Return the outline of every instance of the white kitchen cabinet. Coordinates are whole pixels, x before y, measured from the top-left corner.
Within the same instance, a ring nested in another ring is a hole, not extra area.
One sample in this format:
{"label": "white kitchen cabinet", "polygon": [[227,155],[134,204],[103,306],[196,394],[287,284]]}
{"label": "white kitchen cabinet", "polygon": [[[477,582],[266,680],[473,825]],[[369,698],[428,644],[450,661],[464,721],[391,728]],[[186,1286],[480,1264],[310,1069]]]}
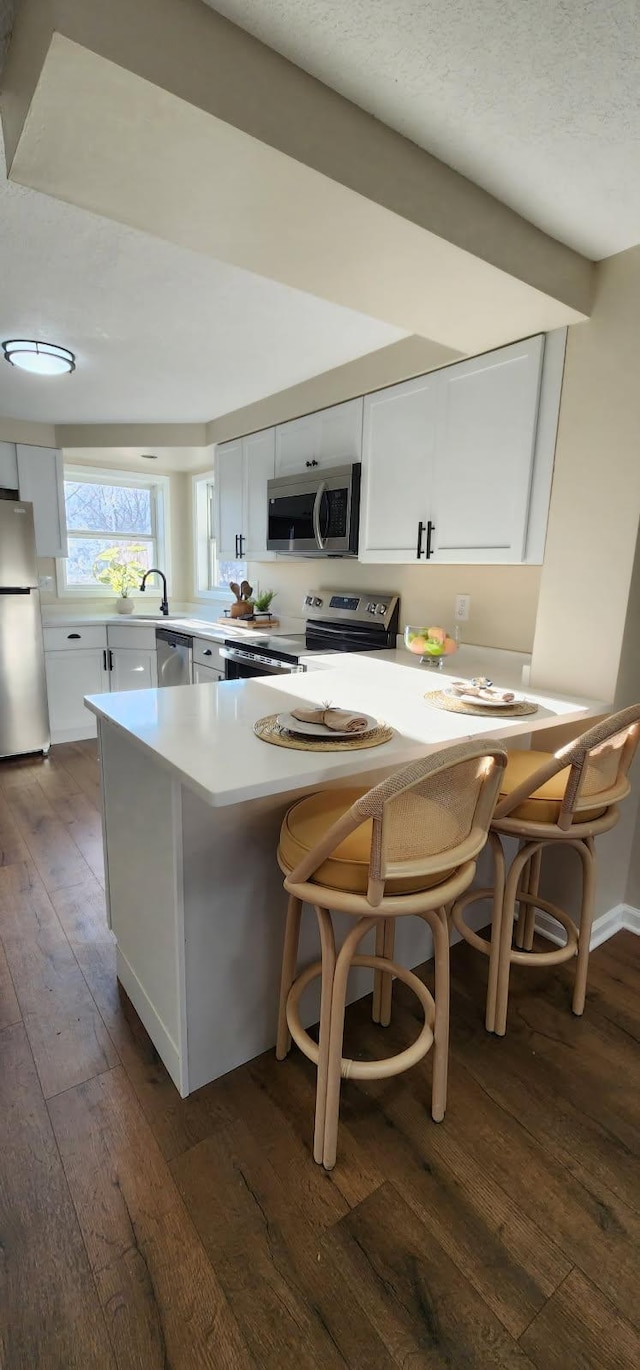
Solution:
{"label": "white kitchen cabinet", "polygon": [[217,554],[220,560],[235,560],[239,558],[239,537],[242,531],[244,518],[244,469],[242,447],[242,439],[232,441],[216,446],[214,466],[215,476],[214,489],[215,493]]}
{"label": "white kitchen cabinet", "polygon": [[425,527],[431,505],[439,397],[438,374],[433,373],[366,396],[364,404],[360,547],[359,560],[387,562],[406,562],[417,559],[419,522]]}
{"label": "white kitchen cabinet", "polygon": [[65,558],[68,554],[62,454],[59,450],[29,445],[16,444],[18,484],[20,499],[33,503],[36,546],[37,556]]}
{"label": "white kitchen cabinet", "polygon": [[14,443],[0,442],[0,488],[14,490],[18,490],[17,458],[16,451],[16,447]]}
{"label": "white kitchen cabinet", "polygon": [[362,509],[359,560],[372,562],[511,563],[542,561],[560,395],[564,347],[563,329],[546,339],[542,335],[452,366],[366,397],[364,412]]}
{"label": "white kitchen cabinet", "polygon": [[216,670],[214,667],[203,665],[199,663],[194,663],[193,668],[193,684],[210,683],[220,683],[224,678],[223,672]]}
{"label": "white kitchen cabinet", "polygon": [[108,648],[110,675],[110,691],[129,691],[141,689],[153,688],[157,686],[157,661],[155,649],[128,647]]}
{"label": "white kitchen cabinet", "polygon": [[433,525],[431,548],[434,562],[515,563],[524,561],[537,427],[538,406],[544,338],[540,336],[439,371],[439,418],[429,516]]}
{"label": "white kitchen cabinet", "polygon": [[315,467],[324,468],[361,461],[362,441],[363,397],[358,398],[324,409],[277,426],[275,430],[275,472],[277,476],[302,473],[308,468]]}
{"label": "white kitchen cabinet", "polygon": [[45,651],[45,668],[52,743],[78,740],[94,736],[96,732],[96,718],[84,706],[84,695],[108,692],[110,687],[106,647],[80,647],[73,650]]}
{"label": "white kitchen cabinet", "polygon": [[215,457],[215,488],[218,557],[222,560],[266,560],[274,557],[266,548],[267,524],[267,481],[274,476],[275,448],[275,430],[270,428],[218,446]]}

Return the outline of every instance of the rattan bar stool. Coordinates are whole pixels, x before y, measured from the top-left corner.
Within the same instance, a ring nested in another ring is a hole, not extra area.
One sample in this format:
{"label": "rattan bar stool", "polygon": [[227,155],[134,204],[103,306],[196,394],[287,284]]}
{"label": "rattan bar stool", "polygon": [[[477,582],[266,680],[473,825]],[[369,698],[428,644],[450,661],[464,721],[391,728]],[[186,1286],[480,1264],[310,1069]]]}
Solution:
{"label": "rattan bar stool", "polygon": [[[554,754],[535,751],[510,751],[488,839],[494,858],[494,887],[472,891],[455,900],[450,917],[463,938],[490,959],[485,1023],[488,1031],[506,1034],[510,965],[556,965],[577,956],[572,1009],[578,1017],[584,1012],[596,877],[595,837],[615,827],[619,816],[618,804],[630,791],[628,772],[640,740],[640,703],[608,717]],[[582,872],[582,898],[577,926],[566,911],[539,894],[542,851],[554,843],[569,846],[578,851]],[[566,944],[551,951],[532,951],[536,909],[549,913],[566,931]],[[488,896],[493,899],[493,917],[490,942],[472,930],[465,921],[465,910],[473,903]],[[520,845],[507,874],[502,837],[518,838]]]}
{"label": "rattan bar stool", "polygon": [[[314,1159],[329,1170],[335,1165],[341,1078],[384,1078],[410,1068],[434,1046],[432,1118],[442,1121],[446,1103],[449,1014],[449,937],[446,906],[468,888],[475,873],[475,859],[484,845],[507,755],[502,746],[474,740],[412,763],[370,790],[326,790],[297,802],[288,812],[282,825],[278,856],[289,898],[283,959],[276,1055],[283,1060],[292,1041],[317,1065]],[[414,1044],[391,1058],[367,1062],[342,1058],[342,1047],[348,972],[353,965],[374,969],[373,1019],[385,1026],[390,1022],[392,978],[396,975],[414,990],[424,1009],[425,1023]],[[409,915],[419,916],[430,926],[434,940],[435,1000],[417,975],[393,961],[395,919]],[[321,959],[296,975],[302,902],[313,905],[319,927]],[[320,1033],[317,1045],[301,1024],[299,1001],[304,989],[315,977],[321,977]],[[338,951],[331,912],[345,913],[356,920]],[[375,954],[356,954],[363,937],[375,927]]]}

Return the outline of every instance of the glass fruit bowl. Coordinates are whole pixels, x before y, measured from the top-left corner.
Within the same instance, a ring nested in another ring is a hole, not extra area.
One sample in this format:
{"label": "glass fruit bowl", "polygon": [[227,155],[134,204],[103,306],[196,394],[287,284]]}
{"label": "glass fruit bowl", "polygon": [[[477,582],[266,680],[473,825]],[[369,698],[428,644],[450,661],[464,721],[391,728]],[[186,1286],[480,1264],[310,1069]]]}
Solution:
{"label": "glass fruit bowl", "polygon": [[442,668],[443,660],[457,651],[457,642],[442,628],[437,626],[425,627],[414,625],[406,625],[404,632],[404,643],[409,651],[419,656],[422,663],[437,668]]}

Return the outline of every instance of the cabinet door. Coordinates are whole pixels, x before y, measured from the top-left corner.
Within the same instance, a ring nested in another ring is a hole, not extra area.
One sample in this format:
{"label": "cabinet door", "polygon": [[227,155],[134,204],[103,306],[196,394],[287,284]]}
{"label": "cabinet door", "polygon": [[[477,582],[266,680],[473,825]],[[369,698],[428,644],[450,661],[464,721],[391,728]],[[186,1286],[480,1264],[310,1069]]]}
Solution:
{"label": "cabinet door", "polygon": [[193,664],[193,684],[208,683],[220,683],[224,678],[223,673],[218,671],[214,668],[197,663]]}
{"label": "cabinet door", "polygon": [[96,730],[96,718],[84,706],[84,695],[109,692],[109,675],[105,668],[105,649],[95,648],[83,649],[45,652],[45,666],[52,742],[62,742],[95,736]]}
{"label": "cabinet door", "polygon": [[317,445],[314,455],[321,467],[334,466],[361,461],[362,449],[363,397],[318,412],[318,429],[316,437]]}
{"label": "cabinet door", "polygon": [[111,674],[111,691],[130,691],[155,687],[157,683],[157,663],[155,650],[128,648],[118,648],[110,650]]}
{"label": "cabinet door", "polygon": [[0,487],[12,490],[18,490],[18,485],[16,447],[14,443],[4,442],[0,442]]}
{"label": "cabinet door", "polygon": [[364,401],[361,518],[359,559],[363,561],[404,562],[417,560],[418,524],[431,518],[432,476],[437,426],[438,396],[438,381],[436,373],[366,396]]}
{"label": "cabinet door", "polygon": [[36,546],[37,555],[41,557],[64,557],[68,555],[62,455],[59,450],[27,445],[16,444],[19,493],[21,500],[33,502]]}
{"label": "cabinet door", "polygon": [[435,526],[433,542],[434,560],[450,562],[519,562],[524,560],[536,432],[544,337],[540,336],[438,372],[442,393],[435,462],[432,514]]}
{"label": "cabinet door", "polygon": [[275,435],[275,472],[277,476],[303,472],[315,458],[318,445],[318,415],[314,413],[276,426]]}
{"label": "cabinet door", "polygon": [[243,504],[244,482],[242,444],[241,439],[220,445],[216,448],[214,466],[217,536],[217,552],[220,560],[236,560],[239,554],[237,540],[243,531]]}
{"label": "cabinet door", "polygon": [[267,551],[266,545],[267,527],[267,481],[275,475],[275,429],[271,428],[248,436],[242,440],[244,475],[244,518],[242,528],[242,557],[251,560],[273,560],[275,554]]}

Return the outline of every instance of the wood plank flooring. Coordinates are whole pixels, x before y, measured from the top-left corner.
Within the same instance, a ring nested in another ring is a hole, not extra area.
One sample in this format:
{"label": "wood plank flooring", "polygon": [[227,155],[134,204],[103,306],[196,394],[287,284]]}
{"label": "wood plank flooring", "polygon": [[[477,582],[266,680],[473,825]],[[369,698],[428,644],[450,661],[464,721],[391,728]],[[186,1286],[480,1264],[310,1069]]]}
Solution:
{"label": "wood plank flooring", "polygon": [[[113,940],[105,922],[96,747],[92,742],[53,747],[49,759],[0,764],[0,1363],[4,1370],[81,1370],[394,1370],[637,1370],[640,1360],[640,939],[623,932],[593,954],[585,1019],[570,1015],[570,969],[514,973],[509,1035],[500,1042],[483,1032],[482,1011],[486,968],[465,944],[452,953],[452,1034],[450,1095],[446,1121],[437,1127],[428,1118],[429,1058],[403,1077],[344,1085],[338,1165],[329,1177],[311,1159],[314,1069],[297,1051],[282,1065],[269,1053],[182,1101],[115,977]],[[347,1036],[353,1055],[387,1054],[416,1035],[417,1006],[403,986],[396,985],[390,1029],[374,1027],[366,999],[349,1010]]]}

